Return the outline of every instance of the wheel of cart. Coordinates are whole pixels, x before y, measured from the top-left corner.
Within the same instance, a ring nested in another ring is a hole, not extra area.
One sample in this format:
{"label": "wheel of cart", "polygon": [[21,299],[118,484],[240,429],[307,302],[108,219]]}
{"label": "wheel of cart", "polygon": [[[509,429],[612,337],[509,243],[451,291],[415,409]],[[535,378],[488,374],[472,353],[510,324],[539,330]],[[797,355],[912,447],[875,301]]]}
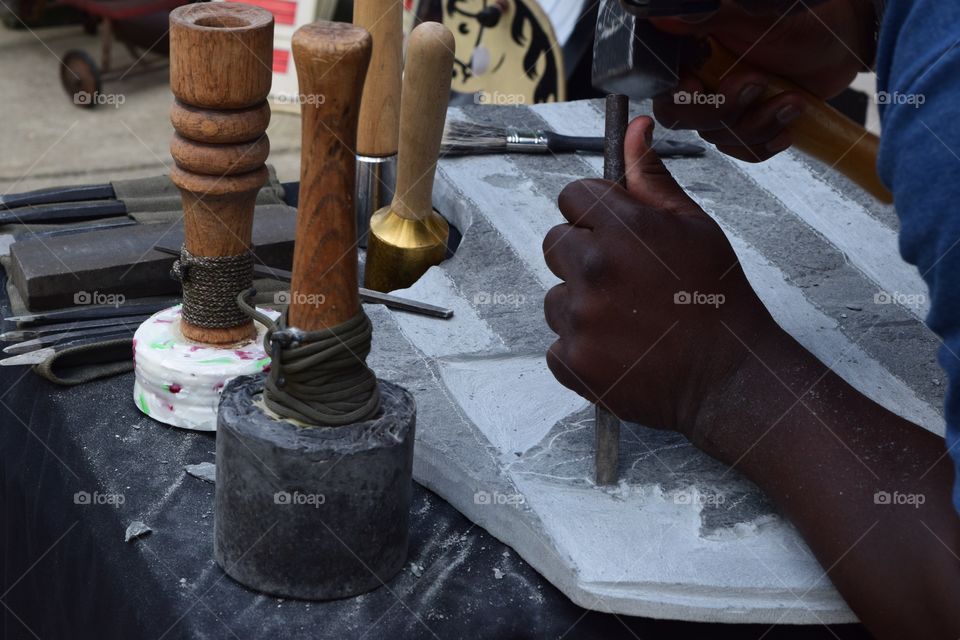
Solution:
{"label": "wheel of cart", "polygon": [[[86,51],[70,50],[62,57],[60,73],[62,86],[76,106],[83,108],[92,108],[103,102],[102,83],[149,72],[166,66],[169,49],[167,30],[170,10],[189,2],[186,0],[61,0],[62,4],[72,6],[87,13],[94,20],[98,20],[101,44],[99,65]],[[111,63],[111,56],[114,40],[125,46],[134,62],[123,68],[114,69]]]}
{"label": "wheel of cart", "polygon": [[62,85],[78,107],[92,108],[96,105],[95,98],[100,95],[102,86],[100,71],[90,55],[80,50],[70,50],[63,56],[60,73]]}

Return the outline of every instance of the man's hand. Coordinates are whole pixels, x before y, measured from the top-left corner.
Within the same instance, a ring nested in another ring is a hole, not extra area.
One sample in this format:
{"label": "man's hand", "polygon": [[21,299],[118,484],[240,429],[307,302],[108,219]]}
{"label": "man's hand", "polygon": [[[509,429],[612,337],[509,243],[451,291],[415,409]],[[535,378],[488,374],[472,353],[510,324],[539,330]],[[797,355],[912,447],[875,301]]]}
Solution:
{"label": "man's hand", "polygon": [[[570,223],[553,228],[543,243],[547,265],[565,282],[549,291],[544,305],[548,324],[560,336],[547,353],[548,366],[563,384],[612,410],[617,416],[649,426],[678,429],[714,458],[748,475],[793,522],[854,612],[877,638],[960,638],[960,523],[951,500],[952,465],[942,439],[893,414],[856,391],[777,326],[750,287],[722,230],[683,192],[648,146],[653,121],[643,116],[631,124],[627,137],[628,190],[600,180],[577,181],[560,195],[560,208]],[[884,493],[911,496],[913,503],[892,505],[877,497]]]}
{"label": "man's hand", "polygon": [[[659,122],[671,129],[696,129],[705,140],[716,145],[721,152],[748,162],[763,161],[789,147],[793,141],[787,127],[801,115],[804,104],[799,92],[786,92],[768,100],[760,99],[772,74],[791,80],[820,98],[832,97],[847,87],[858,72],[869,68],[873,57],[875,19],[872,0],[828,0],[819,4],[798,2],[792,4],[755,2],[754,6],[778,7],[762,12],[749,12],[742,7],[742,0],[724,0],[719,11],[694,23],[675,18],[651,20],[657,28],[672,33],[713,37],[758,71],[733,70],[724,77],[717,93],[723,96],[700,104],[676,104],[673,91],[654,99],[654,111]],[[692,95],[710,93],[691,72],[683,72],[678,90]]]}
{"label": "man's hand", "polygon": [[600,179],[572,183],[560,194],[559,207],[569,223],[550,230],[543,243],[547,266],[565,282],[549,291],[544,304],[547,323],[559,336],[548,352],[547,363],[560,382],[592,401],[602,403],[621,418],[653,426],[678,429],[690,436],[703,400],[719,390],[746,355],[742,340],[751,343],[759,333],[777,328],[752,289],[720,227],[687,196],[649,147],[654,123],[646,116],[632,122],[627,137],[628,191]]}

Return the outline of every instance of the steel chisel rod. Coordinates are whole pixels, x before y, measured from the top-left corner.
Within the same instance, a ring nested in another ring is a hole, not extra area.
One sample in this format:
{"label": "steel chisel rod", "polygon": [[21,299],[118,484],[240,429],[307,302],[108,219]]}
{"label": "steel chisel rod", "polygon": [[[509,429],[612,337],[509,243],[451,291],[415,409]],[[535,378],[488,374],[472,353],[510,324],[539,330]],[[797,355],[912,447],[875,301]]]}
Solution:
{"label": "steel chisel rod", "polygon": [[[606,122],[604,158],[604,178],[625,187],[625,168],[624,143],[628,124],[629,110],[628,97],[621,95],[608,95],[606,102]],[[617,417],[598,403],[595,409],[595,482],[600,485],[615,484],[618,480],[620,421]]]}

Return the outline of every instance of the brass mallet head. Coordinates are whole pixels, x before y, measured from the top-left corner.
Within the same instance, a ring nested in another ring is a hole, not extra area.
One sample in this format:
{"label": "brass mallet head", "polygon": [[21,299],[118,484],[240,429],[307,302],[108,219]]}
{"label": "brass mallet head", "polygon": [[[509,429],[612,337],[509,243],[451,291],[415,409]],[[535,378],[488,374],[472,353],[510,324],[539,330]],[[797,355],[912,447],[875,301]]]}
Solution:
{"label": "brass mallet head", "polygon": [[432,208],[432,194],[437,160],[439,155],[451,85],[455,45],[452,33],[440,23],[425,22],[412,31],[408,44],[401,101],[401,123],[396,190],[392,204],[376,212],[371,219],[365,273],[365,287],[384,292],[409,287],[431,267],[440,263],[445,255],[449,231],[448,223]]}

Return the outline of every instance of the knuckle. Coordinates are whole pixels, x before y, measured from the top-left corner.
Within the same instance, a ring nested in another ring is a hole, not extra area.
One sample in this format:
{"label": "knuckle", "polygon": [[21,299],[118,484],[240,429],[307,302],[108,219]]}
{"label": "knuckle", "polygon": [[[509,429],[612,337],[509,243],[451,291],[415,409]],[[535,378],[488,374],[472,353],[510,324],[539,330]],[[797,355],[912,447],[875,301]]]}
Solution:
{"label": "knuckle", "polygon": [[558,250],[558,246],[570,226],[565,224],[555,226],[547,232],[542,243],[542,251],[545,257],[549,258],[551,253]]}
{"label": "knuckle", "polygon": [[579,270],[584,280],[590,283],[596,283],[602,281],[606,276],[608,265],[608,261],[604,252],[598,246],[592,246],[585,249],[578,260],[579,264]]}
{"label": "knuckle", "polygon": [[577,386],[577,377],[573,372],[568,360],[566,341],[558,340],[551,344],[547,352],[546,357],[547,366],[556,379],[564,386],[571,389],[576,390]]}
{"label": "knuckle", "polygon": [[544,299],[544,316],[547,324],[553,331],[559,335],[563,329],[558,320],[562,316],[564,308],[564,289],[560,286],[555,286],[548,291]]}
{"label": "knuckle", "polygon": [[581,296],[571,300],[568,306],[567,317],[571,332],[577,335],[589,335],[598,324],[603,315],[603,311],[600,305]]}

